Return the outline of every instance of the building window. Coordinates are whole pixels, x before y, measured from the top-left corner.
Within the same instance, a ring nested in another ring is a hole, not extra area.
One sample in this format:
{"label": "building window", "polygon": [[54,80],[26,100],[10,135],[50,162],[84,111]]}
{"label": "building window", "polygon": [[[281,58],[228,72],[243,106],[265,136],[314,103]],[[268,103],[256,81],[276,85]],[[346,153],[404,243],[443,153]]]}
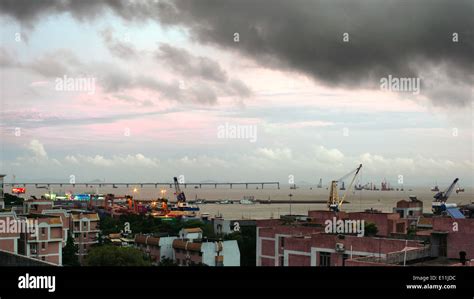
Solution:
{"label": "building window", "polygon": [[46,248],[46,242],[42,242],[41,245],[42,250],[45,250]]}
{"label": "building window", "polygon": [[280,247],[284,247],[284,243],[285,239],[284,237],[280,237]]}
{"label": "building window", "polygon": [[42,256],[41,258],[44,262],[46,260],[45,256]]}
{"label": "building window", "polygon": [[46,228],[41,228],[41,234],[43,237],[46,233]]}
{"label": "building window", "polygon": [[284,266],[284,256],[281,256],[280,259],[280,266]]}
{"label": "building window", "polygon": [[324,252],[320,252],[319,261],[320,266],[326,267],[330,266],[330,261],[331,253]]}

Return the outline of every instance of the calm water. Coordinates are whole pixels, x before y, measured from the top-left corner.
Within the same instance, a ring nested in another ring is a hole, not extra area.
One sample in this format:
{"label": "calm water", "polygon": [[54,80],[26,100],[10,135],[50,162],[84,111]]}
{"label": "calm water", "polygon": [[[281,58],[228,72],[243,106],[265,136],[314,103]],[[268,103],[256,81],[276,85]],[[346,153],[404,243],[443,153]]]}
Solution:
{"label": "calm water", "polygon": [[[196,198],[207,199],[230,199],[239,200],[246,196],[253,196],[257,199],[289,200],[289,193],[293,194],[292,200],[327,200],[330,192],[325,188],[317,189],[304,186],[294,189],[285,186],[280,189],[273,187],[266,189],[247,189],[239,187],[231,189],[223,187],[214,188],[207,186],[198,190],[189,186],[183,189],[189,201]],[[414,188],[410,192],[407,187],[404,191],[370,191],[364,190],[351,192],[346,199],[349,203],[343,205],[343,211],[360,211],[372,208],[387,212],[391,212],[397,201],[403,199],[408,199],[408,195],[415,195],[424,202],[424,212],[430,212],[432,199],[435,192],[430,191],[430,187],[424,188]],[[251,205],[229,204],[225,205],[213,204],[200,205],[201,213],[208,213],[213,216],[219,214],[229,219],[254,218],[252,219],[275,218],[282,214],[288,214],[290,210],[290,204],[259,204]],[[98,193],[103,194],[112,193],[118,196],[128,194],[132,195],[138,199],[151,199],[159,197],[161,188],[134,186],[113,188],[111,187],[93,188],[64,186],[62,188],[52,187],[51,193],[62,194],[66,192],[79,193]],[[465,188],[465,192],[457,193],[453,192],[448,202],[460,204],[466,204],[474,201],[473,188]],[[291,204],[292,214],[306,214],[308,210],[326,209],[326,204]],[[38,197],[49,191],[45,189],[37,189],[29,186],[26,193],[27,197],[34,195]],[[164,188],[167,196],[173,196],[174,189]]]}

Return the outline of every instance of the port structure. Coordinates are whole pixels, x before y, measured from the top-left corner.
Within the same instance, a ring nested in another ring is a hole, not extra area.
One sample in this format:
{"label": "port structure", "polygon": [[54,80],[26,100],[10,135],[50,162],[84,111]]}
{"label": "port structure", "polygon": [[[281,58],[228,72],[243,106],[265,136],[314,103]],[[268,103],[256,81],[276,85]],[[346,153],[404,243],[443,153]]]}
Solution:
{"label": "port structure", "polygon": [[[333,180],[331,183],[329,198],[327,204],[330,211],[339,212],[341,209],[342,205],[344,202],[347,195],[350,191],[356,178],[359,173],[361,168],[362,168],[362,164],[360,164],[357,168],[353,170],[339,179],[337,180]],[[353,174],[355,174],[354,175],[347,190],[344,188],[339,189],[342,190],[346,190],[346,191],[342,197],[339,197],[337,189],[338,183],[341,182],[348,177]]]}

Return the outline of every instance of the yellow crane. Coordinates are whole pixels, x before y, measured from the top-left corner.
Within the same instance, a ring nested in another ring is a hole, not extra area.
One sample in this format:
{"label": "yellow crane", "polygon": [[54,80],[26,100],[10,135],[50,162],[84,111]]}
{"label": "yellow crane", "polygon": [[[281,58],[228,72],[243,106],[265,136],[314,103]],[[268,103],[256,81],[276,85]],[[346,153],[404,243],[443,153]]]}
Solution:
{"label": "yellow crane", "polygon": [[[341,208],[344,201],[348,193],[352,188],[352,186],[359,172],[362,167],[362,163],[357,168],[345,175],[341,178],[337,180],[333,180],[331,183],[329,196],[328,203],[328,208],[332,211],[338,212]],[[342,197],[339,197],[338,192],[338,182],[342,181],[346,178],[350,176],[350,175],[354,174],[354,176],[351,181],[349,186]]]}

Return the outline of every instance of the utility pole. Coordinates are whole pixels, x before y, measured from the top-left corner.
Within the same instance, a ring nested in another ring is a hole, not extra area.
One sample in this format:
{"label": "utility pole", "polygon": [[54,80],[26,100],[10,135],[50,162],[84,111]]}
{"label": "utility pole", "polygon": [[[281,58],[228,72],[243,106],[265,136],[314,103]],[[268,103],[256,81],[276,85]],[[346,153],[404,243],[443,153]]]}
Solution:
{"label": "utility pole", "polygon": [[289,193],[291,194],[288,195],[290,199],[290,215],[292,215],[292,198],[293,194]]}
{"label": "utility pole", "polygon": [[408,240],[406,240],[405,250],[404,255],[404,259],[403,266],[406,266],[407,253],[408,245]]}

